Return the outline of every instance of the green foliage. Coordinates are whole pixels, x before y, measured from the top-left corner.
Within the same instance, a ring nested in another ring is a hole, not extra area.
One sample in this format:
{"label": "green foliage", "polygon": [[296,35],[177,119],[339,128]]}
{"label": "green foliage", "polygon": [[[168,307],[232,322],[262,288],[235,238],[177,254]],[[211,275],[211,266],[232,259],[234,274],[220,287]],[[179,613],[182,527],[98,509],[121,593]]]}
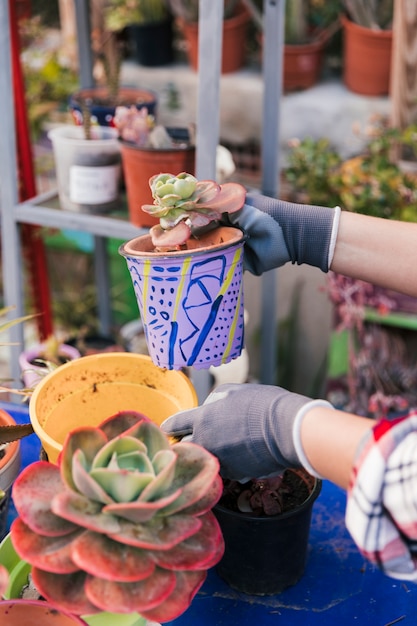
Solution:
{"label": "green foliage", "polygon": [[327,139],[314,140],[308,137],[302,141],[293,141],[288,168],[284,174],[291,187],[291,195],[301,201],[328,206],[340,205],[343,209],[373,216],[404,221],[417,222],[417,176],[404,170],[399,163],[399,158],[405,150],[411,151],[411,156],[415,157],[413,148],[417,137],[417,125],[411,125],[403,131],[390,127],[384,118],[376,117],[367,131],[368,141],[362,154],[345,161],[331,148]]}
{"label": "green foliage", "polygon": [[307,43],[318,36],[319,32],[320,33],[338,19],[341,9],[341,4],[340,0],[325,1],[326,0],[287,0],[285,7],[285,42],[289,44],[300,44]]}
{"label": "green foliage", "polygon": [[68,96],[78,88],[78,77],[76,72],[62,61],[59,50],[56,46],[45,47],[46,31],[38,16],[29,20],[23,20],[20,24],[20,32],[24,46],[21,56],[21,62],[25,85],[25,91],[29,122],[33,139],[38,139],[43,124],[53,110],[67,110]]}
{"label": "green foliage", "polygon": [[[170,9],[174,15],[188,22],[197,22],[199,15],[199,0],[168,0],[168,2]],[[224,14],[225,20],[233,15],[240,0],[224,0]]]}
{"label": "green foliage", "polygon": [[142,24],[162,21],[168,18],[170,14],[166,0],[108,0],[108,5],[105,12],[105,22],[108,29],[116,32],[121,31],[127,26],[134,24]]}
{"label": "green foliage", "polygon": [[336,151],[331,147],[328,139],[322,138],[316,140],[306,136],[302,141],[294,140],[290,143],[291,149],[288,160],[288,165],[285,171],[285,177],[293,192],[299,199],[304,197],[309,203],[320,205],[338,205],[339,197],[337,187],[340,179],[339,172],[342,160]]}

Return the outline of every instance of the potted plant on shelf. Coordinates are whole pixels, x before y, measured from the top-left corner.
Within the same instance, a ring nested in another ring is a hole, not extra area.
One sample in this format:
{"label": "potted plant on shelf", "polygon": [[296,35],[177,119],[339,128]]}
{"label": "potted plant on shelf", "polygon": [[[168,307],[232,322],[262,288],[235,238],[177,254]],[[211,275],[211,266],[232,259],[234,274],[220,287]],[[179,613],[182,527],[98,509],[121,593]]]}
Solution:
{"label": "potted plant on shelf", "polygon": [[[114,211],[120,208],[121,166],[120,148],[117,137],[117,131],[113,128],[100,125],[88,126],[88,131],[82,126],[68,124],[53,128],[48,132],[48,136],[52,143],[55,165],[59,200],[62,209],[75,212],[100,213]],[[84,120],[89,119],[85,115]]]}
{"label": "potted plant on shelf", "polygon": [[172,15],[165,0],[109,0],[105,15],[105,21],[108,31],[117,33],[126,32],[131,56],[142,65],[150,67],[170,64],[174,59],[173,44],[173,22]]}
{"label": "potted plant on shelf", "polygon": [[[320,77],[323,66],[324,51],[330,40],[340,28],[340,18],[341,0],[333,0],[329,2],[318,2],[314,0],[287,0],[285,4],[285,19],[283,67],[283,90],[287,92],[308,88],[316,84]],[[247,0],[245,3],[252,15],[255,25],[259,31],[262,47],[263,27],[263,0]]]}
{"label": "potted plant on shelf", "polygon": [[92,616],[103,611],[119,614],[137,614],[147,619],[165,622],[176,618],[186,610],[205,579],[207,571],[222,557],[224,546],[219,526],[211,509],[219,498],[222,486],[217,459],[200,446],[183,442],[171,444],[160,428],[138,413],[122,412],[107,419],[97,427],[80,428],[68,434],[57,465],[40,461],[25,468],[15,483],[13,496],[18,515],[11,527],[11,540],[18,555],[31,564],[32,579],[39,593],[60,608],[82,616]]}
{"label": "potted plant on shelf", "polygon": [[223,557],[216,567],[218,573],[231,587],[241,592],[252,595],[274,595],[297,583],[303,575],[307,559],[308,542],[312,510],[314,503],[321,491],[321,481],[312,477],[303,470],[286,469],[282,474],[272,477],[252,480],[244,483],[224,479],[222,496],[213,510],[219,522],[225,544],[225,551]]}
{"label": "potted plant on shelf", "polygon": [[94,87],[79,90],[72,95],[69,102],[69,106],[74,120],[77,125],[90,124],[104,126],[112,126],[116,106],[135,106],[139,109],[146,106],[150,113],[156,116],[157,102],[157,95],[152,91],[144,88],[125,86],[120,84],[121,67],[125,44],[121,33],[108,28],[104,8],[105,3],[101,2],[93,13],[91,37],[92,50],[95,58],[94,77],[96,83]]}
{"label": "potted plant on shelf", "polygon": [[367,3],[360,0],[344,0],[344,12],[342,19],[344,50],[343,55],[343,78],[346,85],[349,89],[359,94],[376,96],[389,94],[392,41],[392,27],[394,4],[393,0],[379,0]]}
{"label": "potted plant on shelf", "polygon": [[194,173],[195,165],[195,152],[194,127],[184,128],[166,128],[156,123],[155,117],[145,108],[139,111],[134,107],[117,107],[114,120],[114,124],[118,132],[122,161],[123,172],[126,186],[127,199],[130,221],[137,226],[151,226],[157,224],[158,220],[150,214],[143,211],[141,207],[152,202],[152,196],[148,181],[155,174],[166,171],[185,171]]}
{"label": "potted plant on shelf", "polygon": [[30,390],[34,388],[47,373],[69,361],[80,357],[81,355],[78,349],[58,339],[55,335],[51,335],[45,341],[40,344],[35,345],[24,351],[19,356],[19,364],[21,369],[23,381],[26,389]]}
{"label": "potted plant on shelf", "polygon": [[[234,72],[242,68],[245,62],[246,46],[246,33],[250,18],[246,5],[239,0],[224,0],[224,5],[222,61],[221,68],[222,73]],[[177,18],[177,22],[186,42],[186,49],[190,66],[195,70],[198,70],[198,34],[199,0],[168,0],[169,7],[173,15]]]}
{"label": "potted plant on shelf", "polygon": [[149,182],[155,203],[141,207],[159,219],[160,223],[152,227],[149,234],[131,240],[120,247],[120,254],[125,257],[135,290],[150,356],[155,364],[161,368],[176,369],[193,366],[198,369],[221,365],[241,355],[244,337],[243,260],[244,235],[240,229],[217,224],[225,214],[239,210],[244,204],[246,190],[242,185],[235,183],[218,184],[212,180],[200,181],[184,171],[176,176],[166,173],[153,176]]}

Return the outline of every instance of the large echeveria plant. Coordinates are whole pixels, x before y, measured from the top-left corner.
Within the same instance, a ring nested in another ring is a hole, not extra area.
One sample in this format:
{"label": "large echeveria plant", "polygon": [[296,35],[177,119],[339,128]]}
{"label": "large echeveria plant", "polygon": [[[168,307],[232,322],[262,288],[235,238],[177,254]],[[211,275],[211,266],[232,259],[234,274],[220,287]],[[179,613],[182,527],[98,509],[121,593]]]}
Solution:
{"label": "large echeveria plant", "polygon": [[142,210],[159,219],[159,225],[153,226],[150,231],[153,243],[157,249],[170,249],[181,246],[190,238],[197,229],[207,226],[211,222],[220,220],[223,213],[232,213],[241,209],[245,201],[246,191],[242,185],[231,182],[220,185],[212,180],[199,180],[189,173],[183,172],[177,175],[173,175],[169,173],[161,173],[150,178],[149,182],[154,200],[153,205],[143,205]]}
{"label": "large echeveria plant", "polygon": [[224,547],[221,531],[211,509],[221,496],[222,485],[217,459],[199,445],[183,442],[171,444],[160,428],[140,414],[123,411],[97,427],[84,427],[71,432],[67,437],[57,465],[42,461],[30,465],[21,472],[13,487],[13,498],[19,516],[11,526],[12,542],[19,556],[31,564],[34,584],[45,598],[60,607],[82,615],[105,611],[120,613],[138,612],[145,618],[162,622],[172,620],[185,611],[206,577],[206,571],[220,560]]}

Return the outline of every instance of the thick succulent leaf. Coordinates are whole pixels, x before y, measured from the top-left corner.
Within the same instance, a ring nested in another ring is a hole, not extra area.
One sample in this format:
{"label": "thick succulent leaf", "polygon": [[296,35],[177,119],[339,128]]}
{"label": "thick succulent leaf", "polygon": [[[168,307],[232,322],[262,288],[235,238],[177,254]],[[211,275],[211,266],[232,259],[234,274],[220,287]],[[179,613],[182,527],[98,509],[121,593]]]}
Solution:
{"label": "thick succulent leaf", "polygon": [[20,518],[16,518],[11,527],[11,539],[16,551],[20,557],[35,566],[50,572],[65,574],[73,572],[79,569],[75,564],[71,557],[71,542],[83,531],[79,530],[72,534],[59,537],[50,537],[42,536],[37,533],[32,531]]}
{"label": "thick succulent leaf", "polygon": [[217,478],[219,471],[219,463],[216,457],[200,446],[189,442],[181,442],[171,446],[178,456],[175,468],[175,476],[172,485],[173,490],[182,486],[182,494],[176,501],[164,509],[162,514],[168,515],[186,508],[199,501],[210,490],[213,483]]}
{"label": "thick succulent leaf", "polygon": [[92,478],[91,473],[85,469],[85,459],[82,450],[78,450],[73,454],[72,475],[73,483],[79,493],[92,500],[105,504],[113,502],[113,500],[103,488]]}
{"label": "thick succulent leaf", "polygon": [[107,581],[97,577],[88,577],[85,587],[87,595],[91,602],[105,611],[120,613],[142,612],[142,611],[154,608],[164,601],[172,592],[176,584],[175,574],[167,570],[155,568],[153,574],[144,580],[133,583],[120,583],[112,581]]}
{"label": "thick succulent leaf", "polygon": [[84,455],[83,462],[86,470],[89,471],[94,458],[97,453],[107,441],[106,435],[99,429],[92,427],[84,427],[71,431],[66,438],[60,456],[60,465],[62,478],[67,486],[77,492],[77,488],[72,473],[72,463],[74,455],[77,450],[82,450]]}
{"label": "thick succulent leaf", "polygon": [[115,455],[118,456],[133,452],[147,453],[146,445],[134,437],[124,434],[123,436],[119,436],[111,440],[105,445],[102,448],[96,455],[92,464],[91,469],[95,469],[99,468],[108,467],[110,461]]}
{"label": "thick succulent leaf", "polygon": [[107,437],[110,440],[122,434],[128,435],[128,431],[139,422],[143,420],[150,421],[144,414],[133,411],[121,411],[116,414],[108,418],[101,423],[99,427]]}
{"label": "thick succulent leaf", "polygon": [[202,522],[202,526],[199,531],[189,538],[167,551],[154,551],[152,555],[157,565],[166,569],[180,570],[184,570],[188,571],[195,570],[207,569],[206,563],[214,564],[213,561],[218,562],[223,554],[224,550],[224,542],[220,527],[213,513],[209,512],[199,518]]}
{"label": "thick succulent leaf", "polygon": [[201,527],[202,523],[200,519],[188,516],[178,515],[174,515],[170,517],[155,517],[146,524],[140,524],[136,525],[120,520],[120,531],[109,534],[115,540],[134,546],[154,550],[168,550],[185,539],[196,533]]}
{"label": "thick succulent leaf", "polygon": [[155,225],[150,229],[150,233],[153,245],[157,248],[174,248],[182,245],[191,237],[191,229],[186,223],[182,221],[173,228],[168,230],[163,230],[160,225]]}
{"label": "thick succulent leaf", "polygon": [[[175,465],[177,457],[176,453],[172,450],[160,450],[155,455],[152,460],[155,476],[152,482],[144,489],[139,498],[140,501],[148,501],[163,497],[168,491],[172,483],[175,473]],[[178,489],[176,492],[179,495]]]}
{"label": "thick succulent leaf", "polygon": [[9,574],[8,570],[4,566],[0,564],[0,597],[2,598],[6,592],[9,584]]}
{"label": "thick succulent leaf", "polygon": [[[195,502],[181,511],[182,514],[193,515],[199,516],[204,513],[211,510],[215,504],[219,501],[223,491],[223,482],[219,474],[218,475],[205,495]],[[164,514],[163,510],[160,514]]]}
{"label": "thick succulent leaf", "polygon": [[241,209],[244,204],[246,196],[246,191],[244,187],[238,183],[230,182],[221,185],[221,190],[213,199],[209,199],[205,194],[201,195],[198,203],[198,207],[206,207],[220,211],[222,213],[226,212],[231,213]]}
{"label": "thick succulent leaf", "polygon": [[217,197],[221,191],[221,186],[212,180],[202,180],[197,183],[193,196],[198,203],[199,204],[210,203],[214,201]]}
{"label": "thick succulent leaf", "polygon": [[180,494],[182,490],[178,490],[169,495],[152,502],[142,502],[139,500],[135,502],[127,503],[115,503],[103,507],[103,512],[107,512],[127,520],[134,524],[138,524],[147,522],[164,507],[174,501]]}
{"label": "thick succulent leaf", "polygon": [[155,455],[161,450],[169,450],[171,447],[168,438],[160,428],[155,423],[148,421],[144,421],[139,423],[136,428],[132,428],[130,432],[131,436],[139,438],[146,446],[148,457],[152,461]]}
{"label": "thick succulent leaf", "polygon": [[206,579],[206,571],[195,571],[191,572],[176,572],[176,584],[175,588],[169,597],[162,603],[153,609],[141,611],[141,615],[149,620],[160,622],[167,622],[175,619],[187,610],[196,594]]}
{"label": "thick succulent leaf", "polygon": [[56,514],[69,521],[79,525],[87,529],[105,533],[113,533],[120,531],[120,525],[118,520],[114,515],[102,513],[102,508],[99,504],[87,499],[82,496],[69,491],[57,494],[52,500],[51,507]]}
{"label": "thick succulent leaf", "polygon": [[163,230],[171,229],[183,220],[187,220],[191,216],[193,208],[194,210],[196,205],[192,204],[189,208],[181,206],[175,209],[171,209],[167,215],[154,215],[155,217],[159,217],[161,226]]}
{"label": "thick succulent leaf", "polygon": [[114,541],[105,535],[90,531],[86,531],[73,542],[72,549],[72,559],[78,565],[77,569],[81,569],[92,575],[106,579],[121,582],[129,582],[142,580],[151,575],[155,568],[155,563],[148,552]]}
{"label": "thick succulent leaf", "polygon": [[[149,460],[145,456],[147,465],[142,474],[140,466],[136,472],[121,470],[114,471],[109,469],[101,468],[91,471],[91,476],[102,486],[104,490],[108,492],[114,502],[130,502],[136,499],[142,491],[154,478],[153,469]],[[146,469],[148,473],[145,473]]]}
{"label": "thick succulent leaf", "polygon": [[76,615],[87,615],[97,613],[100,609],[91,603],[86,595],[84,587],[86,576],[85,572],[79,571],[72,574],[55,574],[43,571],[37,568],[32,568],[32,577],[34,584],[41,595],[48,601],[54,604],[60,608]]}
{"label": "thick succulent leaf", "polygon": [[60,536],[74,531],[74,525],[58,517],[51,510],[51,499],[64,488],[58,467],[50,462],[39,461],[24,468],[14,482],[12,494],[14,503],[18,513],[24,522],[35,532],[50,536]]}
{"label": "thick succulent leaf", "polygon": [[143,204],[145,205],[141,205],[141,208],[144,212],[159,218],[168,214],[170,210],[170,207],[167,207],[156,204],[148,205],[150,204]]}

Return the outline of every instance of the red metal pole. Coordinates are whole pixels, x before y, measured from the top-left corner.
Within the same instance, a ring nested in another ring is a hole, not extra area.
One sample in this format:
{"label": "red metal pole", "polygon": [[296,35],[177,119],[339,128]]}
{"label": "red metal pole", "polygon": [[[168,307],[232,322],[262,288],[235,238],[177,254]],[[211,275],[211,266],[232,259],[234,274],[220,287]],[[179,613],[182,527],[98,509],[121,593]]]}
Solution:
{"label": "red metal pole", "polygon": [[[20,59],[20,43],[17,17],[14,0],[9,0],[11,41],[12,47],[12,64],[16,127],[16,135],[19,175],[19,190],[20,202],[32,198],[36,195],[36,185],[28,120],[26,107],[24,82]],[[21,230],[22,236],[22,246],[28,271],[31,294],[36,311],[41,314],[36,318],[40,340],[44,340],[47,336],[51,334],[53,329],[46,252],[40,228],[22,224]]]}

